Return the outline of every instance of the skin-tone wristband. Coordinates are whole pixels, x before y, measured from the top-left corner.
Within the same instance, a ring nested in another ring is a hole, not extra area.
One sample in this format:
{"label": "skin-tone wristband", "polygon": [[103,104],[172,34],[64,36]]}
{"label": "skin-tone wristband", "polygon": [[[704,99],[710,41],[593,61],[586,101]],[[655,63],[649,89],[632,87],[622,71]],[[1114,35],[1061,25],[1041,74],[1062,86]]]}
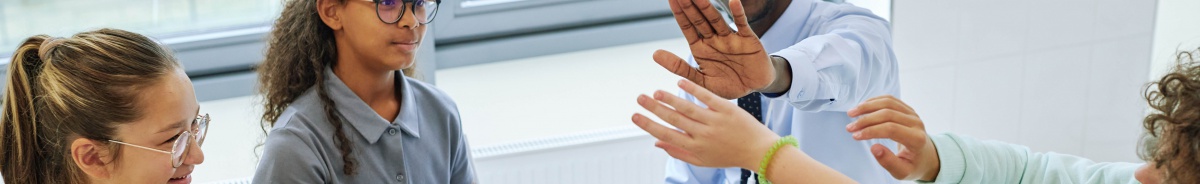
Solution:
{"label": "skin-tone wristband", "polygon": [[759,184],[773,184],[767,180],[766,171],[768,166],[776,152],[780,149],[785,145],[791,145],[798,148],[798,140],[794,137],[789,135],[784,137],[777,141],[775,143],[767,153],[764,157],[760,163],[760,167],[757,172]]}

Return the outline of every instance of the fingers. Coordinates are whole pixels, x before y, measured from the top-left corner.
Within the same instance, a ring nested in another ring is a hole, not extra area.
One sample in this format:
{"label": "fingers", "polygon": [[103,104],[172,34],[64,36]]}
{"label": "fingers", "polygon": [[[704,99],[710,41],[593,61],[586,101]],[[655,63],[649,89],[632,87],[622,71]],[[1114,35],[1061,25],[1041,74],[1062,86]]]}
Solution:
{"label": "fingers", "polygon": [[699,40],[698,33],[693,24],[689,21],[682,8],[677,0],[668,0],[670,7],[677,22],[683,34],[687,40],[690,45],[695,43]]}
{"label": "fingers", "polygon": [[915,167],[911,162],[905,160],[898,157],[890,150],[887,147],[880,144],[875,144],[871,147],[871,151],[875,157],[878,163],[890,173],[894,178],[903,180],[907,178],[913,171]]}
{"label": "fingers", "polygon": [[688,20],[690,22],[700,35],[698,35],[702,38],[708,38],[713,36],[715,32],[712,25],[710,25],[708,20],[702,15],[700,11],[692,0],[675,0],[679,2],[679,6]]}
{"label": "fingers", "polygon": [[687,117],[673,109],[645,95],[639,95],[637,100],[639,105],[651,112],[661,119],[685,132],[690,132],[694,133],[700,131],[696,129],[700,123],[688,117]]}
{"label": "fingers", "polygon": [[890,109],[898,111],[904,114],[916,115],[915,111],[909,106],[902,101],[890,95],[884,95],[875,97],[866,100],[856,107],[848,111],[847,114],[851,117],[857,117],[863,114],[870,113],[877,111],[881,109]]}
{"label": "fingers", "polygon": [[[890,109],[898,111],[904,114],[908,114],[910,115],[917,116],[915,110],[901,100],[891,95],[883,95],[871,98],[864,101],[858,106],[850,110],[857,113],[851,116],[858,116],[864,114],[869,113],[883,109]],[[849,111],[848,114],[852,114]]]}
{"label": "fingers", "polygon": [[884,123],[896,123],[908,127],[917,128],[922,130],[924,129],[923,124],[919,118],[914,116],[890,109],[884,109],[872,112],[865,115],[859,116],[857,120],[847,125],[847,131],[853,132],[858,131],[864,128]]}
{"label": "fingers", "polygon": [[660,148],[667,152],[671,157],[675,158],[694,165],[702,166],[707,165],[707,163],[703,163],[701,159],[685,149],[662,141],[657,141],[655,146]]}
{"label": "fingers", "polygon": [[695,81],[699,81],[699,83],[704,83],[704,77],[698,69],[694,68],[690,65],[684,60],[676,55],[668,51],[662,50],[658,50],[654,53],[653,58],[659,65],[675,74],[685,78],[689,80]]}
{"label": "fingers", "polygon": [[692,102],[670,94],[664,91],[659,90],[654,93],[654,99],[665,103],[675,108],[676,111],[694,120],[696,120],[700,123],[705,124],[704,120],[713,120],[718,118],[714,111],[699,106]]}
{"label": "fingers", "polygon": [[890,139],[909,148],[918,149],[923,148],[926,142],[927,136],[924,131],[907,127],[894,123],[889,122],[868,127],[852,134],[852,137],[856,140],[862,140],[882,138]]}
{"label": "fingers", "polygon": [[711,109],[715,111],[720,112],[740,111],[741,109],[730,103],[725,99],[718,96],[704,88],[690,81],[684,80],[680,80],[678,84],[681,89],[690,94],[694,96],[701,102],[707,105]]}
{"label": "fingers", "polygon": [[683,132],[661,125],[646,117],[640,114],[633,114],[632,121],[636,125],[660,141],[676,145],[687,145],[691,144],[691,137]]}
{"label": "fingers", "polygon": [[725,21],[723,16],[719,12],[713,5],[711,1],[705,0],[692,0],[695,6],[702,14],[708,21],[707,24],[711,25],[714,30],[716,35],[724,36],[732,33],[733,31],[728,25]]}
{"label": "fingers", "polygon": [[757,37],[756,33],[752,29],[749,24],[741,0],[732,0],[729,5],[729,10],[736,27],[739,29],[737,33],[741,36],[750,37]]}

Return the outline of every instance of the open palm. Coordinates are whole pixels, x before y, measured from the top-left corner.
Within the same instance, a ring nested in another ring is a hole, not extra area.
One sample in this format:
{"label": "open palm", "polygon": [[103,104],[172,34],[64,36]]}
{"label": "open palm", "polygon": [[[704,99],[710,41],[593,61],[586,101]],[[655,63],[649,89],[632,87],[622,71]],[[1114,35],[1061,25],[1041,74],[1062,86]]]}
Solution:
{"label": "open palm", "polygon": [[694,69],[684,60],[677,55],[663,50],[657,51],[654,55],[654,60],[659,64],[672,72],[696,83],[723,98],[730,99],[741,97],[754,90],[766,87],[775,79],[775,70],[762,44],[749,25],[740,1],[734,1],[730,3],[730,12],[739,31],[732,30],[710,2],[705,0],[669,0],[675,18],[687,40],[693,56],[699,67]]}

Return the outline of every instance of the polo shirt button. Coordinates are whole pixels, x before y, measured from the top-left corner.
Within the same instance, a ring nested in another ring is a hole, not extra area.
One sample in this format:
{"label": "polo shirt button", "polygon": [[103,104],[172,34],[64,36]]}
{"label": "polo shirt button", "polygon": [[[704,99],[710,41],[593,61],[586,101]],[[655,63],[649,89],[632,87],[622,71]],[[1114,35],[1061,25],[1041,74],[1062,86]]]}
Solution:
{"label": "polo shirt button", "polygon": [[396,176],[396,180],[402,182],[404,182],[405,176],[402,174],[400,174]]}
{"label": "polo shirt button", "polygon": [[393,128],[389,128],[388,130],[388,134],[391,135],[396,135],[398,131],[397,130]]}

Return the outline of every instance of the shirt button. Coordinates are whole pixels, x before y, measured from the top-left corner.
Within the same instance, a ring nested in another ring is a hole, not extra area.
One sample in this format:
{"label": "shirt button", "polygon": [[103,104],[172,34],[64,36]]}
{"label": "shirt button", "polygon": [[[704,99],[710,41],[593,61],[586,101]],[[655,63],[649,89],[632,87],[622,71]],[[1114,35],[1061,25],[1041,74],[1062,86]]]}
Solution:
{"label": "shirt button", "polygon": [[396,135],[398,131],[397,130],[393,128],[389,128],[388,130],[388,134],[391,135]]}
{"label": "shirt button", "polygon": [[402,174],[400,174],[396,176],[396,180],[401,182],[405,182],[405,176]]}

